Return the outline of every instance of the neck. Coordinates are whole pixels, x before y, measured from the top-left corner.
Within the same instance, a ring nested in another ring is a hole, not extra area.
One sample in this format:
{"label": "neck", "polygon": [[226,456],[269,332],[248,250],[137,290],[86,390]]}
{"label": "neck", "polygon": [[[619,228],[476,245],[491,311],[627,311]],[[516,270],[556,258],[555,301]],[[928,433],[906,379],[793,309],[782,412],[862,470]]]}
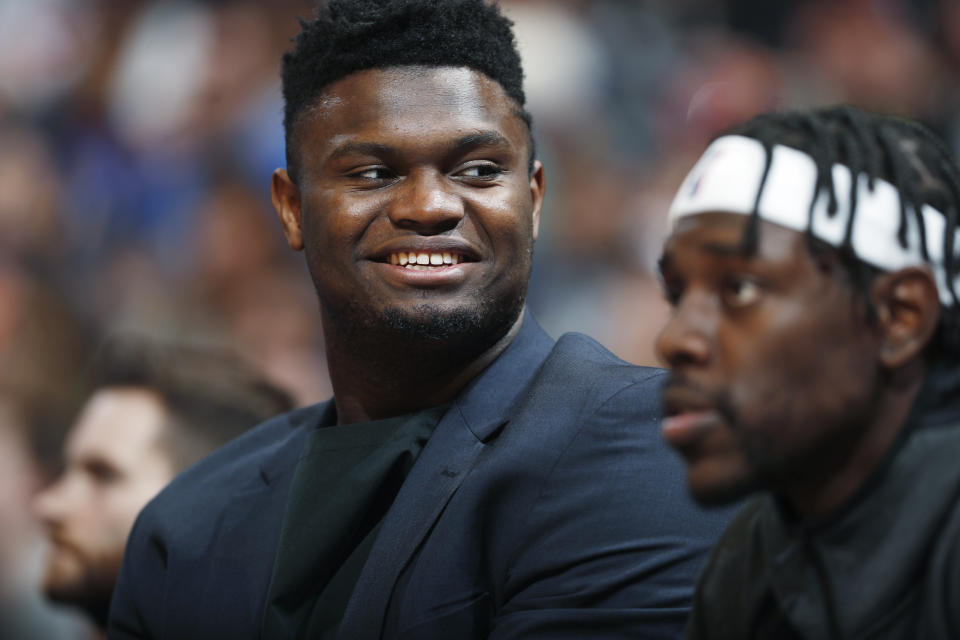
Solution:
{"label": "neck", "polygon": [[512,324],[486,344],[456,345],[399,339],[374,339],[358,344],[355,336],[348,340],[339,335],[332,323],[325,323],[324,328],[328,364],[337,410],[339,424],[349,424],[387,418],[451,402],[461,390],[504,351],[519,331],[524,315],[522,311]]}
{"label": "neck", "polygon": [[[908,374],[909,382],[887,385],[881,393],[871,419],[865,427],[857,432],[860,436],[852,438],[843,447],[833,447],[841,452],[839,459],[826,463],[831,469],[825,470],[825,465],[818,465],[781,492],[795,512],[803,519],[822,518],[832,513],[855,494],[864,484],[892,447],[906,423],[909,414],[922,386],[923,375],[922,371]],[[825,454],[824,459],[830,459],[829,454]]]}

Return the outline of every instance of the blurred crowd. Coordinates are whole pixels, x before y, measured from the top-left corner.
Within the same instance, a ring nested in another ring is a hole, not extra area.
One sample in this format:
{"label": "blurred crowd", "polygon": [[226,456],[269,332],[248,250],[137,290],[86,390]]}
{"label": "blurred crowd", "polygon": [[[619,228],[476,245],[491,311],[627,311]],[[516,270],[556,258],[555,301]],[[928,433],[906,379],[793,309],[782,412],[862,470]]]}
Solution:
{"label": "blurred crowd", "polygon": [[[280,57],[312,8],[310,0],[0,0],[0,503],[0,601],[32,576],[36,530],[27,514],[29,498],[56,468],[60,439],[85,393],[83,372],[92,347],[105,335],[120,330],[226,345],[238,351],[303,405],[330,396],[314,294],[300,256],[288,251],[269,202],[269,174],[284,162],[278,70]],[[632,363],[655,364],[652,341],[667,313],[656,278],[656,264],[671,195],[709,138],[725,127],[771,108],[845,102],[919,118],[960,147],[960,4],[949,0],[502,0],[506,12],[516,23],[540,157],[546,166],[548,192],[529,297],[530,306],[549,332],[583,331]]]}

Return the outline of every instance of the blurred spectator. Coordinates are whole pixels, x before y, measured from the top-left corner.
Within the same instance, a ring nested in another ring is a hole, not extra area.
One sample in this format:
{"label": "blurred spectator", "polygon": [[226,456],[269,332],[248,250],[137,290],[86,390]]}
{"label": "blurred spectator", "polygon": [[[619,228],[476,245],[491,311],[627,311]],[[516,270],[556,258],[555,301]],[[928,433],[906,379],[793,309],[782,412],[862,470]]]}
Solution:
{"label": "blurred spectator", "polygon": [[[0,387],[19,419],[14,442],[23,442],[23,481],[5,484],[23,502],[49,468],[82,383],[84,334],[126,329],[185,340],[214,341],[239,353],[304,406],[331,395],[318,323],[302,268],[292,268],[268,202],[269,172],[284,163],[277,61],[316,0],[0,0],[0,263]],[[549,181],[528,301],[549,332],[586,331],[631,362],[655,364],[651,343],[667,311],[654,276],[668,203],[685,172],[713,134],[728,124],[778,106],[809,106],[844,100],[920,118],[960,146],[960,7],[948,0],[721,0],[501,0],[517,25],[540,152]],[[1,521],[0,546],[18,558],[36,557],[41,542],[28,533],[1,535],[21,523],[27,533],[37,527],[19,516]],[[60,324],[45,317],[72,317]]]}
{"label": "blurred spectator", "polygon": [[127,339],[109,342],[97,357],[91,381],[94,391],[85,404],[67,438],[65,449],[65,469],[55,483],[37,496],[34,508],[46,527],[51,543],[43,586],[49,599],[82,608],[99,628],[105,629],[106,618],[126,539],[141,508],[181,470],[254,425],[292,407],[286,394],[266,383],[232,354],[219,350]]}
{"label": "blurred spectator", "polygon": [[[295,297],[269,291],[306,284],[290,278],[290,262],[273,251],[281,235],[268,210],[267,191],[269,172],[284,162],[276,62],[297,30],[296,17],[312,14],[311,0],[0,0],[0,248],[46,261],[68,286],[71,300],[98,328],[133,327],[148,332],[220,339],[249,358],[276,363],[272,375],[284,385],[300,379],[297,401],[303,404],[325,396],[324,357]],[[534,311],[551,331],[588,330],[629,360],[652,363],[649,336],[637,342],[636,319],[622,320],[624,299],[636,300],[636,288],[653,291],[650,252],[662,235],[665,194],[675,191],[680,172],[726,124],[781,105],[806,106],[844,100],[918,117],[960,143],[960,13],[954,3],[932,0],[852,0],[767,3],[760,0],[681,0],[628,3],[617,0],[501,0],[516,23],[540,149],[551,179],[529,298]],[[657,318],[664,306],[651,292],[634,312]],[[286,319],[285,339],[268,339],[273,313]],[[296,358],[304,376],[281,373]]]}
{"label": "blurred spectator", "polygon": [[42,601],[39,588],[44,544],[40,523],[29,510],[30,501],[55,471],[56,454],[66,422],[75,410],[82,390],[82,366],[87,357],[88,337],[54,283],[15,263],[0,260],[0,640],[71,640],[82,637],[85,629],[80,623]]}
{"label": "blurred spectator", "polygon": [[60,239],[62,231],[61,200],[63,189],[48,138],[40,131],[26,127],[0,128],[0,251],[30,259],[52,259],[63,248]]}
{"label": "blurred spectator", "polygon": [[43,483],[41,466],[37,462],[29,442],[29,426],[16,407],[12,398],[0,391],[0,637],[4,640],[54,640],[80,638],[83,630],[82,625],[42,601],[37,582],[42,561],[43,547],[40,526],[29,511],[30,500]]}

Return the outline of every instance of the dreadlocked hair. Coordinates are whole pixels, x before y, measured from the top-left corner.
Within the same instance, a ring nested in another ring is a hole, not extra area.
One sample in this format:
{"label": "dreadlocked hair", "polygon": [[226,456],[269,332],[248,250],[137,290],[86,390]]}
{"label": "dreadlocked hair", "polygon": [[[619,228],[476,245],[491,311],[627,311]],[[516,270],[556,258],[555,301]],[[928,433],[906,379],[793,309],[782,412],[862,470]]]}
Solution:
{"label": "dreadlocked hair", "polygon": [[823,195],[827,197],[827,215],[836,216],[838,205],[832,170],[833,164],[842,164],[851,170],[850,214],[839,251],[841,261],[868,302],[867,287],[878,270],[855,257],[852,245],[853,222],[856,215],[859,175],[865,175],[871,190],[877,177],[890,183],[899,191],[901,211],[897,238],[902,247],[907,247],[908,219],[912,215],[918,223],[922,256],[926,261],[930,260],[921,210],[923,205],[931,206],[945,216],[944,266],[952,303],[942,306],[941,320],[929,352],[931,359],[956,361],[960,356],[960,299],[954,282],[960,257],[955,241],[960,207],[960,168],[954,155],[939,137],[921,124],[904,118],[873,113],[853,106],[843,105],[803,111],[788,111],[764,114],[720,134],[745,136],[759,141],[766,151],[766,162],[759,192],[743,235],[743,250],[750,255],[757,250],[760,197],[770,168],[773,147],[778,144],[798,149],[811,157],[817,166],[817,177],[809,211],[807,232],[808,244],[815,255],[826,246],[812,235],[814,207]]}
{"label": "dreadlocked hair", "polygon": [[[531,129],[533,120],[526,110],[521,61],[512,30],[513,23],[502,14],[497,5],[484,0],[325,0],[318,5],[316,16],[311,22],[300,21],[302,32],[293,39],[294,48],[283,56],[281,73],[284,102],[284,125],[288,171],[296,182],[297,166],[293,132],[301,115],[316,102],[325,87],[357,71],[416,65],[434,67],[466,67],[483,73],[500,85],[517,106],[517,113]],[[529,139],[529,169],[532,173],[535,154],[532,132]]]}

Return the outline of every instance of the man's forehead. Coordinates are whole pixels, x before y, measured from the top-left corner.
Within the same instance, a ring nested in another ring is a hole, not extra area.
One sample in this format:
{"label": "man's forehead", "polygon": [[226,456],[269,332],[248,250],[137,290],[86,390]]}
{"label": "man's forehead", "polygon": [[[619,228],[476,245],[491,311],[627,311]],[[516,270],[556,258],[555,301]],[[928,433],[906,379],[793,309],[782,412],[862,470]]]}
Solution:
{"label": "man's forehead", "polygon": [[757,244],[755,253],[747,253],[744,238],[750,221],[750,217],[735,213],[717,211],[688,216],[677,220],[673,230],[665,245],[665,255],[678,250],[694,250],[718,257],[761,258],[783,258],[795,255],[798,250],[805,248],[805,238],[803,233],[763,220],[757,220]]}
{"label": "man's forehead", "polygon": [[167,418],[167,413],[161,397],[151,389],[140,387],[105,387],[96,391],[85,404],[69,438],[68,454],[79,454],[91,447],[121,448],[137,446],[156,440]]}
{"label": "man's forehead", "polygon": [[481,72],[465,67],[402,66],[357,71],[325,87],[308,111],[313,116],[330,117],[347,105],[354,109],[360,104],[375,113],[385,114],[432,110],[455,113],[462,112],[466,113],[485,112],[492,116],[516,106],[500,85]]}

